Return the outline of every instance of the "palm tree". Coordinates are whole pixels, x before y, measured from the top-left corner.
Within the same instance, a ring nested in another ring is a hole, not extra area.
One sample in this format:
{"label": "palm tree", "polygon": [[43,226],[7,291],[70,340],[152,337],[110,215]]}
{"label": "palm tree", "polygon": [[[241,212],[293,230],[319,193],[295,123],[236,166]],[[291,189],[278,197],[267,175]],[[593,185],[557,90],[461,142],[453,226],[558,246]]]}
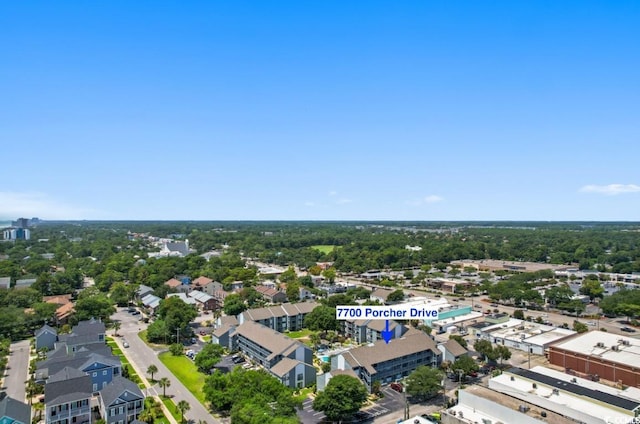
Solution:
{"label": "palm tree", "polygon": [[114,320],[113,325],[115,332],[116,337],[118,335],[118,331],[121,327],[121,323],[119,321],[115,321]]}
{"label": "palm tree", "polygon": [[138,418],[139,420],[148,424],[152,424],[155,420],[157,417],[156,411],[152,408],[145,408],[140,414]]}
{"label": "palm tree", "polygon": [[177,410],[179,410],[181,414],[181,422],[184,422],[184,413],[190,410],[190,406],[188,402],[184,400],[180,400],[176,406]]}
{"label": "palm tree", "polygon": [[163,388],[163,397],[167,398],[166,397],[166,388],[171,386],[171,381],[166,377],[162,377],[159,381],[158,383],[161,388]]}
{"label": "palm tree", "polygon": [[154,374],[158,372],[158,369],[156,365],[152,364],[147,368],[147,373],[151,375],[151,381],[154,381]]}

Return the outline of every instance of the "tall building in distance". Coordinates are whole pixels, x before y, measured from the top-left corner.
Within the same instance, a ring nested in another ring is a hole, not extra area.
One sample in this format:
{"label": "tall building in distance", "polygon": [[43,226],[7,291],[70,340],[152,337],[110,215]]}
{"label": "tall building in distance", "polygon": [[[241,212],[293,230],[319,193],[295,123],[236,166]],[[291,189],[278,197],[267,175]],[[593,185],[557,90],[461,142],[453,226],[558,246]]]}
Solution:
{"label": "tall building in distance", "polygon": [[30,240],[30,230],[27,228],[20,228],[10,227],[3,230],[3,236],[4,240],[12,241],[19,240]]}

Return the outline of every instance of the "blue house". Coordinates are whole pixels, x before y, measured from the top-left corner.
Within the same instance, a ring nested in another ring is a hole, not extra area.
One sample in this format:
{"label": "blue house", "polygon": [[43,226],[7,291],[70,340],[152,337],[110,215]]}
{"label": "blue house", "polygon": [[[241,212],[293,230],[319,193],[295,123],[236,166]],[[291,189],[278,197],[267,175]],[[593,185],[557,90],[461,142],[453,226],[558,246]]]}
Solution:
{"label": "blue house", "polygon": [[57,330],[47,325],[43,325],[43,326],[35,332],[35,346],[36,350],[41,350],[39,349],[45,348],[52,351],[58,339]]}

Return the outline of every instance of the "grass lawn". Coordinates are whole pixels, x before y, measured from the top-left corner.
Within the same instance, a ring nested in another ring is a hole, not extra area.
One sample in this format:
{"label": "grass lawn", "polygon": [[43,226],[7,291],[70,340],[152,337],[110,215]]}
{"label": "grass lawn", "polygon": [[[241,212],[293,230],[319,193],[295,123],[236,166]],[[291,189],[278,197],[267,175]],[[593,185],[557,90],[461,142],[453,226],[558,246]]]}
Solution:
{"label": "grass lawn", "polygon": [[120,359],[123,369],[126,367],[129,373],[129,379],[137,384],[142,388],[145,387],[141,380],[127,359],[124,355],[122,351],[117,345],[115,341],[110,337],[106,338],[107,345],[111,348],[113,355],[118,356]]}
{"label": "grass lawn", "polygon": [[310,330],[306,329],[301,329],[303,330],[286,332],[285,335],[291,338],[296,339],[307,337],[314,332]]}
{"label": "grass lawn", "polygon": [[170,412],[174,418],[179,424],[181,421],[181,415],[177,409],[175,404],[170,398],[166,398],[162,396],[160,396],[164,405],[165,405]]}
{"label": "grass lawn", "polygon": [[199,371],[193,362],[185,356],[174,356],[169,352],[163,352],[158,356],[160,360],[185,386],[201,403],[205,404],[204,394],[202,390],[204,385],[205,375]]}
{"label": "grass lawn", "polygon": [[212,339],[211,335],[206,335],[202,337],[202,338],[205,343],[207,343],[211,342],[211,337]]}
{"label": "grass lawn", "polygon": [[314,245],[310,247],[319,251],[324,254],[328,254],[332,252],[335,249],[333,248],[338,248],[341,246],[331,245]]}

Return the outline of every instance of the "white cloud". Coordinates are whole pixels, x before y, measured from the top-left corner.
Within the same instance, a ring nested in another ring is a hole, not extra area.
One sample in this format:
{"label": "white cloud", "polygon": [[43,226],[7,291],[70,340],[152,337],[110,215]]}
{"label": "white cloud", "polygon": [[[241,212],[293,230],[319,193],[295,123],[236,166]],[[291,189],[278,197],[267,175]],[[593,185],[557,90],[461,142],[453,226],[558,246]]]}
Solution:
{"label": "white cloud", "polygon": [[336,196],[338,193],[339,192],[333,190],[329,192],[328,195],[332,197]]}
{"label": "white cloud", "polygon": [[346,204],[351,203],[354,201],[351,199],[345,198],[341,198],[336,201],[337,204]]}
{"label": "white cloud", "polygon": [[414,206],[421,206],[425,204],[431,204],[438,203],[444,201],[444,198],[438,195],[429,195],[422,198],[414,199],[409,200],[405,202],[407,205]]}
{"label": "white cloud", "polygon": [[436,203],[440,202],[444,200],[441,196],[435,195],[430,195],[428,196],[427,196],[423,199],[425,203]]}
{"label": "white cloud", "polygon": [[304,206],[311,207],[315,206],[315,203],[310,201],[308,201],[304,203]]}
{"label": "white cloud", "polygon": [[590,193],[594,193],[606,195],[617,195],[627,193],[636,193],[640,192],[640,186],[635,184],[610,184],[608,185],[586,185],[579,189],[580,192]]}
{"label": "white cloud", "polygon": [[92,210],[80,208],[66,204],[51,198],[45,194],[36,192],[21,193],[17,192],[0,192],[0,217],[4,217],[8,219],[14,219],[20,217],[38,217],[43,219],[56,220],[84,219],[96,212]]}

